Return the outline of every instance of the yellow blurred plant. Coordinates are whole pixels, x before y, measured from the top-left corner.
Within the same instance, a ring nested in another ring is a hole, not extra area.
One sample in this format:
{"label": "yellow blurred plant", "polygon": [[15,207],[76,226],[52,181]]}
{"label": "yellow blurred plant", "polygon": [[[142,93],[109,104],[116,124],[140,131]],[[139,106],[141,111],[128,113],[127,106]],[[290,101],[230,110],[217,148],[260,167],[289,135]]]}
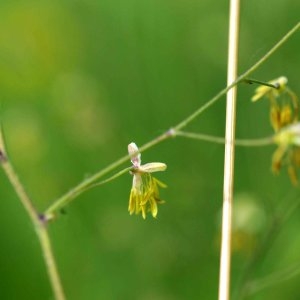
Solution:
{"label": "yellow blurred plant", "polygon": [[287,86],[288,80],[286,77],[282,76],[267,83],[269,84],[260,86],[255,90],[255,93],[251,100],[254,102],[264,97],[269,99],[270,103],[270,122],[275,132],[274,141],[278,146],[272,157],[272,171],[276,174],[278,174],[282,166],[286,165],[288,169],[288,173],[291,180],[295,186],[298,182],[296,169],[300,167],[300,123],[298,123],[298,118],[299,100],[295,93]]}
{"label": "yellow blurred plant", "polygon": [[257,88],[251,100],[254,102],[264,97],[269,99],[270,103],[270,121],[273,128],[276,133],[283,127],[292,123],[297,122],[298,118],[299,102],[297,97],[295,93],[287,86],[288,80],[286,77],[282,76],[278,78],[270,81],[269,80],[268,85],[262,85]]}

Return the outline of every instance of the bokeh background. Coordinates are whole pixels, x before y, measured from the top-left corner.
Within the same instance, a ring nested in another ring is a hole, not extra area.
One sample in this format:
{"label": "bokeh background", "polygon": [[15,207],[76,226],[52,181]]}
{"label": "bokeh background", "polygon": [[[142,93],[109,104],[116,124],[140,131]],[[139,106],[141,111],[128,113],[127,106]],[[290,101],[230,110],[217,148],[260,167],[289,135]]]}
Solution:
{"label": "bokeh background", "polygon": [[[21,179],[39,211],[43,211],[55,199],[86,177],[126,154],[128,143],[133,141],[140,145],[150,140],[179,122],[223,88],[226,82],[228,1],[190,0],[76,0],[31,1],[1,0],[0,5],[0,77],[1,119],[10,156]],[[106,185],[87,192],[66,208],[66,213],[58,217],[49,227],[57,262],[68,299],[136,299],[141,300],[216,299],[218,287],[219,249],[223,175],[223,146],[180,138],[164,142],[142,154],[143,162],[160,161],[168,164],[168,170],[156,176],[169,186],[161,193],[167,204],[160,206],[157,219],[128,216],[127,207],[132,177],[125,175]],[[232,288],[233,294],[253,280],[261,278],[275,271],[297,266],[300,259],[300,209],[294,208],[283,223],[281,218],[300,200],[299,188],[292,187],[285,170],[275,177],[269,169],[274,146],[260,148],[237,148],[235,168],[235,203],[232,274]],[[30,221],[6,178],[1,171],[0,208],[0,295],[1,299],[53,299],[39,245]],[[246,70],[272,47],[299,19],[299,4],[297,0],[256,0],[241,2],[240,73]],[[268,117],[268,102],[262,101],[254,104],[249,102],[255,86],[245,85],[238,87],[237,138],[254,138],[267,136],[272,133]],[[300,40],[298,33],[252,75],[255,79],[268,80],[284,75],[288,77],[290,85],[299,96],[299,62]],[[220,136],[224,135],[225,103],[223,98],[189,126],[187,130]],[[249,295],[248,299],[300,299],[299,276],[294,275],[288,280],[283,276],[274,284]],[[244,299],[239,293],[236,299]]]}

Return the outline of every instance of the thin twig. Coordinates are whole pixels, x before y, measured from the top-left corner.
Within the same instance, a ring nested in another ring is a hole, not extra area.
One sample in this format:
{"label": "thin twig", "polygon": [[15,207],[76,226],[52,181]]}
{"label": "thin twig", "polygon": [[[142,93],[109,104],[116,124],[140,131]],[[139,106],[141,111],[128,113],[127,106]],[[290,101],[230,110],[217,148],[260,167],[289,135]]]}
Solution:
{"label": "thin twig", "polygon": [[[188,132],[184,131],[177,131],[175,136],[187,137],[185,138],[196,139],[202,141],[204,141],[221,144],[225,144],[225,138],[221,137],[218,137],[204,134]],[[269,145],[274,144],[274,140],[273,136],[264,138],[256,139],[235,139],[234,141],[234,146],[257,147],[265,146]]]}
{"label": "thin twig", "polygon": [[100,186],[111,181],[124,174],[129,172],[132,168],[131,166],[120,171],[108,178],[100,182],[92,183],[86,183],[80,187],[79,186],[76,190],[72,190],[72,197],[71,195],[67,197],[63,197],[58,201],[57,201],[51,206],[47,210],[44,215],[46,220],[53,218],[53,213],[63,208],[64,207],[81,194],[88,190],[89,190],[95,187]]}
{"label": "thin twig", "polygon": [[282,38],[260,59],[251,67],[234,81],[212,98],[203,105],[190,115],[177,125],[173,127],[175,130],[179,130],[185,127],[216,102],[223,96],[232,88],[243,81],[259,67],[270,57],[294,34],[299,30],[300,26],[300,21]]}
{"label": "thin twig", "polygon": [[60,278],[57,269],[56,264],[48,234],[44,221],[39,215],[34,207],[32,202],[29,197],[15,172],[6,152],[2,129],[0,126],[0,161],[3,169],[10,182],[29,216],[31,221],[34,226],[36,230],[37,235],[39,239],[43,254],[48,274],[55,297],[56,300],[64,300],[65,298]]}
{"label": "thin twig", "polygon": [[48,274],[51,284],[55,297],[56,300],[65,300],[65,297],[62,284],[60,278],[56,264],[52,248],[51,243],[47,229],[45,225],[41,224],[37,229],[37,232],[41,246],[43,255],[46,265]]}
{"label": "thin twig", "polygon": [[[141,147],[140,147],[139,151],[142,152],[167,139],[176,136],[176,132],[185,127],[211,106],[224,96],[227,92],[239,83],[244,80],[261,65],[281,46],[300,28],[300,23],[298,23],[276,44],[269,51],[266,55],[265,55],[250,68],[246,72],[241,75],[233,82],[208,101],[194,112],[168,131],[155,138],[151,141]],[[50,215],[54,213],[57,209],[61,207],[63,203],[68,203],[69,199],[74,199],[79,191],[85,188],[110,172],[129,160],[131,156],[125,155],[113,163],[96,173],[90,177],[84,180],[74,187],[68,192],[56,200],[45,211],[45,215]]]}
{"label": "thin twig", "polygon": [[[124,163],[129,161],[131,156],[129,155],[125,155],[118,160],[96,173],[90,177],[84,180],[65,194],[58,199],[51,205],[45,210],[44,214],[47,218],[48,215],[51,218],[53,214],[56,211],[61,208],[71,200],[78,196],[82,191],[86,189],[96,181],[116,168]],[[146,150],[163,141],[172,136],[172,131],[168,131],[164,133],[146,144],[139,148],[139,152],[141,153]]]}

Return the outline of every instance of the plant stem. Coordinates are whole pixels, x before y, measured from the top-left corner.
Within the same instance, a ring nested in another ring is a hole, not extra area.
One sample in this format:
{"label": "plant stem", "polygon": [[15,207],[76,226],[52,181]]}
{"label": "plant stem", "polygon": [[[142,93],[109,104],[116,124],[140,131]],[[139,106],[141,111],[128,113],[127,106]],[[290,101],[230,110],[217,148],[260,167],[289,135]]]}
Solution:
{"label": "plant stem", "polygon": [[[234,179],[234,146],[236,117],[236,86],[235,86],[227,92],[226,121],[225,144],[224,171],[223,196],[222,228],[220,261],[219,282],[219,300],[228,300],[230,296],[230,276],[231,254],[231,226],[232,204],[232,198]],[[230,0],[229,40],[228,63],[227,85],[229,85],[236,80],[237,75],[238,55],[238,43],[239,21],[239,9],[240,5],[239,0]]]}
{"label": "plant stem", "polygon": [[37,229],[37,235],[38,235],[42,250],[47,269],[48,274],[55,297],[56,300],[65,300],[65,296],[56,264],[48,232],[45,226],[45,224],[40,223],[40,225]]}
{"label": "plant stem", "polygon": [[275,52],[294,34],[299,30],[300,26],[300,21],[282,38],[260,59],[251,67],[245,72],[241,75],[233,82],[208,101],[194,112],[174,127],[175,131],[183,128],[195,119],[202,113],[216,102],[223,96],[232,88],[243,81],[252,73],[259,67]]}
{"label": "plant stem", "polygon": [[246,83],[251,84],[255,83],[261,85],[267,86],[275,89],[279,89],[279,84],[275,85],[272,84],[268,82],[261,81],[254,79],[247,78],[243,81]]}
{"label": "plant stem", "polygon": [[[221,144],[225,144],[225,138],[221,137],[218,137],[204,134],[194,133],[182,131],[177,131],[175,136],[180,136],[188,138],[200,140],[210,142]],[[274,143],[273,136],[264,138],[256,139],[236,139],[234,140],[234,144],[235,146],[256,147],[264,146],[273,144]]]}
{"label": "plant stem", "polygon": [[[216,102],[231,89],[239,83],[243,81],[254,71],[262,64],[299,29],[300,23],[298,23],[264,56],[256,63],[243,74],[212,98],[190,115],[180,122],[175,126],[166,132],[155,138],[151,141],[139,148],[139,152],[142,152],[167,139],[176,136],[176,132],[185,127],[195,119],[202,113]],[[96,173],[90,177],[84,180],[74,187],[68,192],[59,198],[51,205],[46,209],[44,214],[47,216],[53,214],[58,208],[62,207],[62,203],[68,203],[72,199],[79,195],[82,190],[121,165],[126,162],[130,159],[130,155],[125,155],[113,163]]]}
{"label": "plant stem", "polygon": [[53,218],[53,213],[58,210],[69,204],[69,202],[73,200],[81,194],[86,191],[92,188],[102,185],[111,181],[124,174],[129,172],[132,168],[131,166],[120,171],[108,178],[100,182],[93,183],[85,182],[80,186],[78,186],[76,190],[74,189],[69,192],[73,194],[71,195],[67,194],[59,199],[55,202],[54,201],[53,205],[48,208],[44,214],[46,220]]}
{"label": "plant stem", "polygon": [[8,157],[6,153],[4,140],[1,127],[0,130],[0,161],[3,169],[6,175],[14,189],[25,209],[31,220],[31,221],[35,228],[37,235],[39,239],[49,277],[53,291],[56,300],[64,300],[65,298],[62,286],[59,275],[57,269],[55,259],[52,250],[49,238],[48,233],[45,226],[44,220],[42,220],[34,207],[31,201],[12,166]]}
{"label": "plant stem", "polygon": [[[58,199],[50,206],[45,210],[44,214],[47,218],[48,215],[51,219],[51,215],[56,211],[61,208],[72,200],[80,194],[96,181],[108,173],[124,163],[130,161],[130,155],[125,155],[118,160],[83,181],[69,191]],[[164,133],[146,144],[139,148],[140,153],[148,149],[172,136],[172,131],[168,131]]]}

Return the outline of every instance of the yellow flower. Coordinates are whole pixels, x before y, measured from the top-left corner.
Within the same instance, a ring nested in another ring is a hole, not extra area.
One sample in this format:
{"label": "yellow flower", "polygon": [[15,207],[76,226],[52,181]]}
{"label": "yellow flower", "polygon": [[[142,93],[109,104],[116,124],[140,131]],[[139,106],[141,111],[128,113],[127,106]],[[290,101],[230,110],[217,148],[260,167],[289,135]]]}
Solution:
{"label": "yellow flower", "polygon": [[274,87],[262,85],[257,88],[253,97],[252,98],[253,103],[264,96],[270,100],[270,121],[273,128],[276,133],[282,128],[293,123],[297,122],[298,119],[299,101],[296,95],[287,85],[288,79],[283,76],[269,82],[269,84],[273,85]]}
{"label": "yellow flower", "polygon": [[300,146],[300,122],[298,122],[285,127],[280,130],[274,137],[274,142],[279,145],[286,147],[290,145],[299,146]]}
{"label": "yellow flower", "polygon": [[300,167],[300,123],[296,123],[282,128],[274,137],[274,142],[279,145],[277,149],[273,155],[272,162],[272,169],[274,173],[279,173],[280,169],[281,169],[282,165],[287,165],[289,177],[294,185],[298,185],[298,181],[296,169]]}
{"label": "yellow flower", "polygon": [[134,213],[137,214],[142,213],[143,218],[146,219],[146,213],[150,211],[154,219],[157,215],[158,209],[156,205],[165,202],[159,198],[159,187],[165,188],[167,186],[155,178],[151,176],[151,173],[159,171],[163,171],[167,168],[166,164],[158,162],[148,163],[141,166],[141,154],[139,153],[137,145],[134,143],[130,143],[128,146],[128,150],[133,166],[131,173],[133,176],[133,181],[132,188],[130,193],[129,206],[128,208],[130,215]]}
{"label": "yellow flower", "polygon": [[278,78],[268,82],[269,83],[277,87],[278,88],[269,87],[271,86],[266,86],[262,85],[258,87],[255,91],[255,93],[251,100],[254,102],[261,98],[265,96],[271,99],[272,101],[275,97],[276,98],[285,90],[288,80],[286,77],[282,76]]}

